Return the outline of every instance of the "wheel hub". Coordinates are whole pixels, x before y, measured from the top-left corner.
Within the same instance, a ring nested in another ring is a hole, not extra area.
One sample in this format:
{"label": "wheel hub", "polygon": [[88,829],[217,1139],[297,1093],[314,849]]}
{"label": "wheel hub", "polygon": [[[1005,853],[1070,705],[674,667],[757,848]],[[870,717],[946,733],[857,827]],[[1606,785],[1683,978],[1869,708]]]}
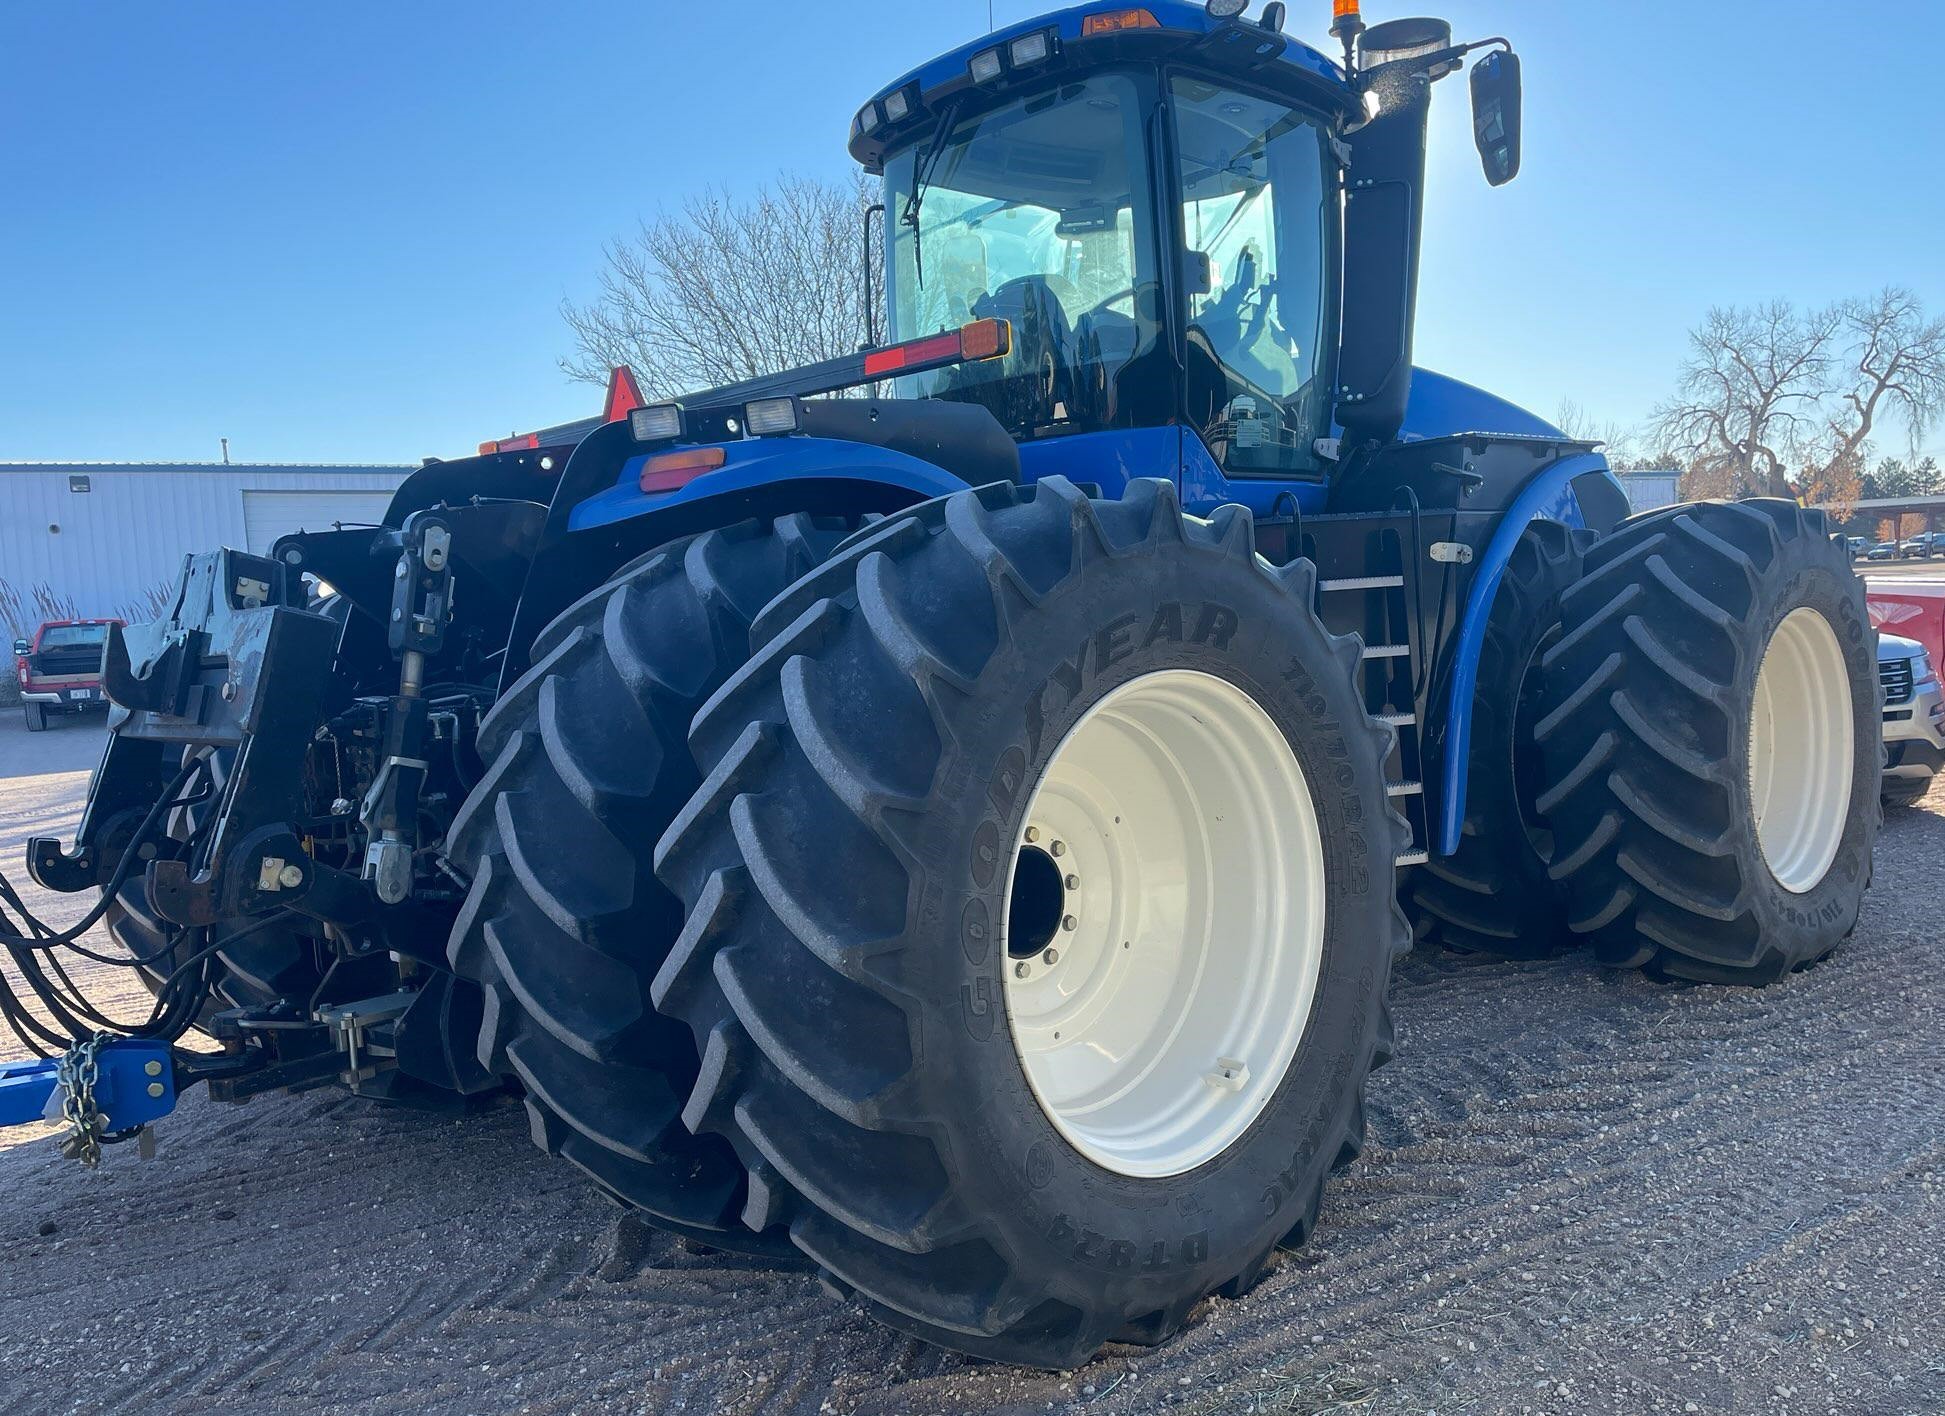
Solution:
{"label": "wheel hub", "polygon": [[1210,674],[1170,669],[1131,680],[1095,705],[1058,745],[1035,792],[1012,860],[1006,930],[1008,1015],[1016,1048],[1041,1109],[1075,1148],[1106,1169],[1140,1177],[1181,1173],[1220,1154],[1265,1107],[1296,1055],[1321,967],[1324,893],[1321,837],[1303,773],[1280,729],[1245,691]]}

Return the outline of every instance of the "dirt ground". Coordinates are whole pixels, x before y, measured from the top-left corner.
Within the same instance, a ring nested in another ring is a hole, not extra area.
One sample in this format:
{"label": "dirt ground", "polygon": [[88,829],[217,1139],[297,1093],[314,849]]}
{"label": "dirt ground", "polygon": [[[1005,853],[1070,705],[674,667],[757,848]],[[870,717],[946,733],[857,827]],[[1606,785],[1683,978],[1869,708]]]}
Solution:
{"label": "dirt ground", "polygon": [[[528,1143],[517,1106],[456,1120],[390,1111],[326,1092],[221,1108],[197,1093],[160,1129],[161,1153],[146,1165],[122,1147],[94,1174],[61,1160],[43,1130],[0,1137],[0,1412],[516,1413],[1329,1412],[1385,1413],[1754,1412],[1932,1416],[1945,1410],[1945,990],[1940,968],[1945,791],[1919,809],[1892,813],[1858,937],[1827,964],[1768,991],[1669,987],[1597,970],[1581,955],[1530,967],[1409,958],[1396,985],[1400,1056],[1371,1086],[1372,1146],[1331,1190],[1318,1239],[1242,1302],[1212,1301],[1182,1338],[1158,1351],[1119,1349],[1068,1375],[985,1366],[885,1333],[805,1276],[689,1251],[622,1216]],[[30,739],[8,714],[0,722],[0,849],[15,880],[23,836],[72,826],[101,736],[73,723]],[[55,917],[77,918],[78,902],[37,896]]]}

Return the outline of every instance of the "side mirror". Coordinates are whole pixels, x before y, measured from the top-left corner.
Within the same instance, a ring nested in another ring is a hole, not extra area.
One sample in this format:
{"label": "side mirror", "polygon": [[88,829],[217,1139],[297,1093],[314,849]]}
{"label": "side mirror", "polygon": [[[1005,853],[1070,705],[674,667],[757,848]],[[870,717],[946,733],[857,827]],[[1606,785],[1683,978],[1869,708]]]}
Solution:
{"label": "side mirror", "polygon": [[1521,159],[1521,68],[1518,56],[1509,50],[1495,50],[1474,65],[1470,76],[1475,140],[1489,185],[1496,187],[1509,182],[1519,172]]}
{"label": "side mirror", "polygon": [[16,638],[13,642],[13,652],[16,657],[25,657],[32,651],[29,641],[23,638]]}

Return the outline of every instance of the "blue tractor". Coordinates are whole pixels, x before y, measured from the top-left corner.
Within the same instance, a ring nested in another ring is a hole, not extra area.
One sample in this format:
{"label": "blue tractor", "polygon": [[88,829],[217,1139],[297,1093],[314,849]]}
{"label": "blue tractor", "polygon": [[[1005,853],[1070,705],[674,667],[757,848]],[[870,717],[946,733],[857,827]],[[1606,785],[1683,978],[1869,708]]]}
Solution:
{"label": "blue tractor", "polygon": [[[1597,447],[1411,360],[1429,106],[1435,82],[1469,66],[1478,150],[1495,186],[1520,166],[1520,65],[1503,40],[1458,45],[1442,21],[1362,22],[1338,0],[1341,64],[1285,36],[1283,4],[1088,3],[994,33],[887,86],[857,113],[849,150],[884,185],[883,340],[852,356],[427,465],[401,488],[384,527],[287,536],[264,558],[229,550],[190,558],[166,619],[113,632],[104,663],[115,728],[75,844],[32,843],[33,877],[96,904],[156,992],[154,1016],[92,1046],[88,1064],[139,1097],[156,1047],[200,1026],[223,1051],[169,1054],[169,1094],[200,1080],[225,1097],[331,1082],[421,1104],[515,1088],[542,1144],[658,1225],[714,1247],[805,1262],[894,1327],[979,1356],[1067,1368],[1108,1342],[1165,1340],[1210,1293],[1238,1296],[1315,1225],[1326,1176],[1360,1150],[1365,1076],[1393,1050],[1385,996],[1394,957],[1413,943],[1524,958],[1586,945],[1601,962],[1681,979],[1764,985],[1828,955],[1856,923],[1879,822],[1878,672],[1861,586],[1818,515],[1783,501],[1690,504],[1634,517]],[[75,936],[40,928],[10,943],[45,1011],[5,1009],[57,1064],[75,1150],[126,1137],[68,1049],[106,1026],[43,960]]]}

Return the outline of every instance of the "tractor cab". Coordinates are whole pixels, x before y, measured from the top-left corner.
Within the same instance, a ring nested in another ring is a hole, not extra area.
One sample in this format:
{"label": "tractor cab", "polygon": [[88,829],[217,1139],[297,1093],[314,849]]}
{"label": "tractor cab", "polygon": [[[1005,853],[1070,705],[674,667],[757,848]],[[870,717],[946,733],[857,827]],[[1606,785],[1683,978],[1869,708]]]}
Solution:
{"label": "tractor cab", "polygon": [[[1017,442],[1030,472],[1042,456],[1065,470],[1127,455],[1127,430],[1190,428],[1227,477],[1323,482],[1338,454],[1339,404],[1384,398],[1383,418],[1402,413],[1427,84],[1457,64],[1444,25],[1418,20],[1369,32],[1416,40],[1407,53],[1366,47],[1367,59],[1413,71],[1414,78],[1343,68],[1282,34],[1282,5],[1249,19],[1229,0],[1200,5],[1171,0],[1135,8],[1091,5],[1006,30],[924,67],[876,95],[854,120],[851,153],[885,185],[885,302],[891,341],[908,341],[981,319],[1007,320],[1013,341],[1005,358],[958,364],[899,379],[900,395],[984,405]],[[1391,280],[1365,278],[1350,290],[1363,307],[1347,312],[1345,171],[1360,141],[1368,148],[1364,171],[1406,188],[1409,200],[1377,200],[1356,221],[1366,239],[1384,238]],[[1340,365],[1369,384],[1355,388],[1338,377]]]}

